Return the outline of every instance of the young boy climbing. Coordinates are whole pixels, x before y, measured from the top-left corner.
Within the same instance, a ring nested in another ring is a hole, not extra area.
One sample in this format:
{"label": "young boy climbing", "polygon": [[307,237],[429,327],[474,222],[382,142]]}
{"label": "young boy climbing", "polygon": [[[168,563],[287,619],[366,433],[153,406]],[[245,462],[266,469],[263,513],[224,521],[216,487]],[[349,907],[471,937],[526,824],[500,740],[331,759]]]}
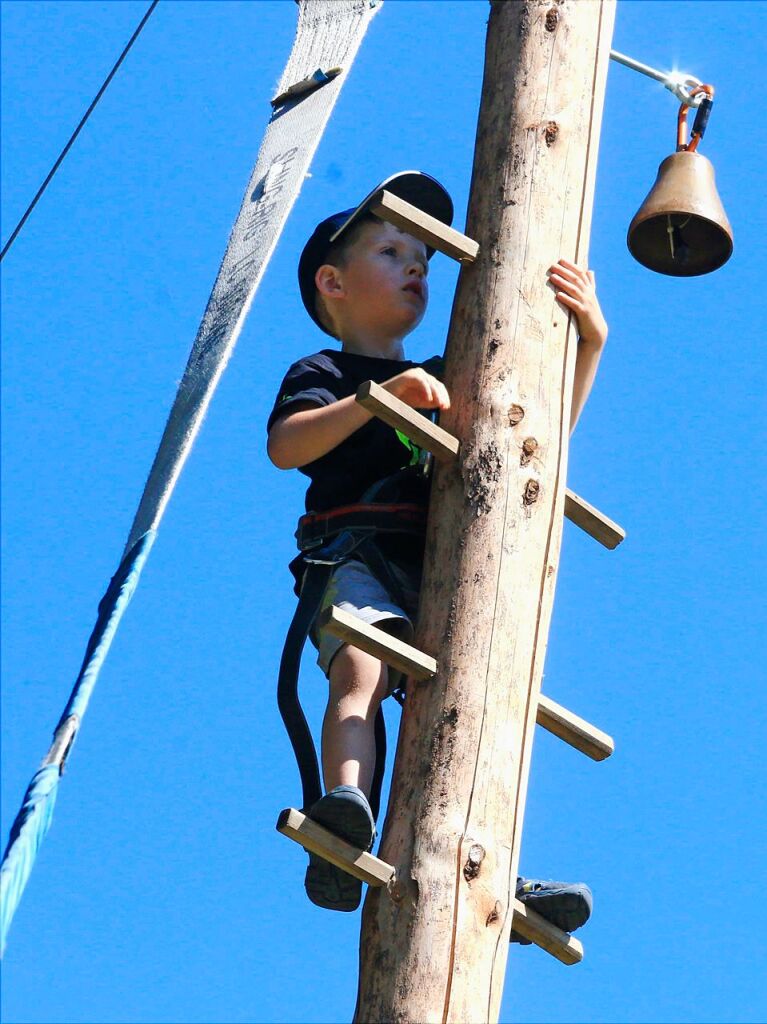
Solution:
{"label": "young boy climbing", "polygon": [[[420,452],[408,439],[373,416],[354,400],[359,384],[372,379],[409,406],[423,412],[450,408],[450,397],[438,374],[439,360],[420,365],[405,359],[404,339],[419,325],[427,309],[430,250],[424,243],[370,214],[369,204],[382,187],[450,225],[454,207],[445,189],[432,178],[419,172],[402,172],[381,183],[358,207],[330,216],[318,225],[302,252],[298,275],[303,305],[317,326],[341,342],[341,350],[326,349],[293,363],[285,377],[267,425],[269,458],[280,469],[297,468],[310,479],[305,509],[317,513],[370,500],[404,502],[427,509],[428,479],[417,467]],[[400,675],[373,656],[315,626],[309,634],[318,651],[318,662],[329,681],[329,698],[322,729],[322,763],[326,794],[307,811],[311,817],[356,846],[368,851],[376,834],[369,800],[376,759],[374,724],[380,704],[401,682]],[[380,533],[375,543],[385,562],[386,578],[353,553],[333,570],[322,601],[322,609],[334,604],[407,641],[413,640],[424,539],[411,533]],[[570,426],[573,430],[592,385],[608,330],[597,300],[593,273],[562,258],[547,272],[557,300],[577,317],[579,335]],[[584,922],[590,913],[591,895],[586,886],[518,880],[517,895],[569,932]],[[332,909],[353,911],[359,904],[362,883],[320,858],[311,854],[305,887],[312,902]]]}

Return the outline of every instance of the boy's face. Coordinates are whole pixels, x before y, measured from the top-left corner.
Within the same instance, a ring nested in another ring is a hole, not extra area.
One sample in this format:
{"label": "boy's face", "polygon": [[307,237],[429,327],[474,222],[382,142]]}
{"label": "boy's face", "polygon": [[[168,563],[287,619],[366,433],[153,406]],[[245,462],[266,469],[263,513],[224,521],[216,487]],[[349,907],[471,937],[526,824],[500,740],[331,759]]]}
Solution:
{"label": "boy's face", "polygon": [[[333,309],[341,323],[357,330],[370,329],[376,333],[400,337],[412,331],[424,316],[428,302],[428,262],[426,248],[424,244],[390,224],[364,224],[359,236],[347,252],[344,266],[336,269],[335,292],[325,293],[333,302]],[[318,270],[318,288],[320,278],[324,268]]]}

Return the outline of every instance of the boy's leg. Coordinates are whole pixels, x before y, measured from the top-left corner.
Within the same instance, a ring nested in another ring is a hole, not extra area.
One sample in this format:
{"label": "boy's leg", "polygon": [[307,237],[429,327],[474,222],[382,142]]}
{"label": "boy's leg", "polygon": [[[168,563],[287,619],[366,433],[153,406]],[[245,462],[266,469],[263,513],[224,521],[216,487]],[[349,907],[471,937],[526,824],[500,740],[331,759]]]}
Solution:
{"label": "boy's leg", "polygon": [[[310,817],[361,849],[371,849],[375,834],[375,825],[368,801],[376,760],[375,720],[379,707],[389,690],[389,669],[379,659],[349,645],[343,645],[333,657],[328,672],[330,695],[323,725],[322,756],[326,794],[310,810]],[[361,900],[361,882],[315,855],[311,855],[304,886],[311,901],[327,909],[353,911]],[[379,622],[380,627],[399,635],[404,631],[401,620],[388,618]]]}
{"label": "boy's leg", "polygon": [[326,792],[342,784],[357,787],[369,797],[375,764],[376,750],[374,730],[375,718],[381,702],[388,693],[388,668],[378,658],[345,644],[332,659],[329,673],[330,693],[322,729],[322,752],[323,772]]}
{"label": "boy's leg", "polygon": [[[318,650],[318,663],[329,680],[329,698],[322,729],[322,762],[326,794],[307,811],[310,817],[353,845],[366,850],[371,849],[375,833],[375,823],[368,800],[376,766],[375,722],[381,703],[402,674],[391,671],[379,659],[347,644],[324,630],[309,635]],[[364,564],[351,560],[336,568],[326,589],[322,609],[333,603],[407,642],[412,639],[412,625],[407,612],[398,606]],[[358,907],[361,896],[361,883],[350,875],[311,853],[305,884],[310,900],[329,909],[349,911]]]}
{"label": "boy's leg", "polygon": [[[334,656],[329,671],[330,695],[323,725],[322,754],[326,794],[309,811],[312,818],[352,844],[366,850],[372,846],[375,834],[375,825],[368,801],[375,766],[376,752],[374,724],[378,709],[387,692],[388,669],[381,661],[354,647],[343,645]],[[361,900],[361,881],[315,855],[311,855],[304,886],[312,902],[328,909],[353,912]]]}

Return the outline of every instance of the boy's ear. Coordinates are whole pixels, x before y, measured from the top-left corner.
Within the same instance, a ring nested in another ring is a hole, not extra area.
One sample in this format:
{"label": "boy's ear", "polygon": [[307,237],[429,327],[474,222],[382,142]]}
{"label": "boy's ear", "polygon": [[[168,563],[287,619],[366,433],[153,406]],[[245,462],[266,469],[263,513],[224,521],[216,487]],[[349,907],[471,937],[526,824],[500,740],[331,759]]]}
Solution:
{"label": "boy's ear", "polygon": [[329,264],[322,264],[315,273],[315,287],[321,296],[331,298],[336,298],[340,297],[344,294],[344,290],[342,278],[339,268]]}

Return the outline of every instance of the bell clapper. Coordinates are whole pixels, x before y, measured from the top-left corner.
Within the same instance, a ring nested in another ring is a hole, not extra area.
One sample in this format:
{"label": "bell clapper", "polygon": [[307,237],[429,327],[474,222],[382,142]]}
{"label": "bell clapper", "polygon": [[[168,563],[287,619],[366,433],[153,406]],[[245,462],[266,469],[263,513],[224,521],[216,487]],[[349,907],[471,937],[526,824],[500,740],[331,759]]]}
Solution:
{"label": "bell clapper", "polygon": [[683,223],[676,225],[672,223],[672,214],[667,214],[667,231],[669,239],[670,251],[672,260],[685,263],[688,253],[688,247],[682,235],[682,229],[686,227],[692,218],[691,215],[686,218]]}

